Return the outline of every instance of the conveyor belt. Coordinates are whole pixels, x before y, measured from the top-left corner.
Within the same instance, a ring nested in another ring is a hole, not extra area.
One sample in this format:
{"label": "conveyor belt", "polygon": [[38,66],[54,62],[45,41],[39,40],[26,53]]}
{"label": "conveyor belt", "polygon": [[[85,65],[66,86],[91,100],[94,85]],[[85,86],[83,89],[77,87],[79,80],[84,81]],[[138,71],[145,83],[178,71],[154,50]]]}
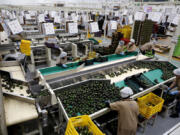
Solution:
{"label": "conveyor belt", "polygon": [[[87,74],[91,74],[91,73],[107,69],[112,68],[115,66],[119,65],[120,64],[128,63],[136,60],[136,56],[132,56],[131,54],[131,57],[126,56],[126,57],[124,56],[123,58],[119,56],[114,58],[114,55],[110,60],[112,61],[108,62],[100,63],[95,63],[95,65],[89,66],[86,67],[82,69],[78,72],[67,75],[65,75],[57,77],[59,72],[59,74],[63,71],[58,72],[56,69],[56,74],[54,74],[55,77],[53,78],[53,74],[50,75],[52,77],[48,77],[49,75],[44,75],[44,77],[49,83],[56,82],[62,80],[64,80],[76,77]],[[46,68],[44,69],[40,69],[40,71],[42,74],[42,76],[44,72],[46,74],[49,69],[53,72],[55,72],[51,69],[58,67],[52,67],[48,69]],[[119,57],[119,60],[116,59]],[[75,67],[74,69],[76,70]],[[61,69],[60,67],[59,69]]]}
{"label": "conveyor belt", "polygon": [[[66,65],[70,67],[66,68],[58,67],[57,66],[48,68],[40,69],[40,72],[43,74],[41,75],[46,75],[53,74],[59,72],[68,71],[66,70],[77,69],[75,68],[79,67],[78,62],[73,62],[75,63],[70,63]],[[127,55],[122,56],[120,55],[113,55],[115,54],[111,55],[105,56],[108,57],[108,62],[109,62],[122,59],[129,57],[131,57],[137,55],[137,53],[136,52],[132,53],[131,53]],[[95,62],[94,65],[101,64],[100,62]]]}

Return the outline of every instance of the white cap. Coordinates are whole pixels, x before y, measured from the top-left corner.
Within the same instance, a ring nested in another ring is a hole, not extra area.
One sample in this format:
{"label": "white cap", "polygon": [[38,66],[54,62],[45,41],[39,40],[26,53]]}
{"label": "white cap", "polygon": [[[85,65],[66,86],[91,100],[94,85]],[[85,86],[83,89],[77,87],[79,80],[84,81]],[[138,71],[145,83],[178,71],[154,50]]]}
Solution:
{"label": "white cap", "polygon": [[60,58],[62,58],[67,56],[67,53],[63,51],[62,53],[61,51]]}
{"label": "white cap", "polygon": [[120,91],[120,95],[122,98],[126,98],[132,95],[133,95],[133,90],[129,87],[125,87],[121,90]]}
{"label": "white cap", "polygon": [[180,68],[176,69],[172,72],[175,74],[175,75],[180,76]]}
{"label": "white cap", "polygon": [[135,43],[135,40],[133,39],[130,40],[131,43]]}

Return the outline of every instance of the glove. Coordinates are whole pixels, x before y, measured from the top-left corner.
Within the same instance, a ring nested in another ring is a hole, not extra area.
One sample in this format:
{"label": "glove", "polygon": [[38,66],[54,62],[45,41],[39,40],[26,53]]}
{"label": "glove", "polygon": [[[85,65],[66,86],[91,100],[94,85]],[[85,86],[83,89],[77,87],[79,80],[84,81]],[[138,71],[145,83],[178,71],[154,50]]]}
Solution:
{"label": "glove", "polygon": [[173,91],[169,93],[172,95],[176,95],[180,93],[179,91]]}
{"label": "glove", "polygon": [[64,68],[67,68],[67,65],[66,64],[62,64],[63,69]]}
{"label": "glove", "polygon": [[124,55],[124,52],[121,52],[120,55]]}
{"label": "glove", "polygon": [[110,100],[108,100],[106,101],[105,102],[106,107],[110,108]]}

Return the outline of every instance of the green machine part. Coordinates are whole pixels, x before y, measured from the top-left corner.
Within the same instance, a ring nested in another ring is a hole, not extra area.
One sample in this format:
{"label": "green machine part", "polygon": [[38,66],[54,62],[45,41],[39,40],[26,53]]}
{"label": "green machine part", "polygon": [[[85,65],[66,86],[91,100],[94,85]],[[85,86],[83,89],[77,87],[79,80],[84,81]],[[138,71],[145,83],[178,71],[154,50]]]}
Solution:
{"label": "green machine part", "polygon": [[[73,63],[68,63],[67,66],[67,68],[63,68],[58,66],[50,67],[42,69],[40,69],[40,72],[43,74],[41,75],[46,75],[53,74],[65,71],[77,69],[80,65],[79,66],[79,62],[71,62]],[[127,55],[118,55],[114,54],[105,56],[106,57],[108,57],[108,62],[118,60],[129,57],[136,56],[137,54],[137,52],[133,52],[131,53],[127,53]],[[94,65],[102,63],[100,62],[94,62]]]}
{"label": "green machine part", "polygon": [[173,56],[178,57],[180,56],[180,36],[179,36],[177,45],[176,45]]}
{"label": "green machine part", "polygon": [[115,85],[115,86],[120,88],[124,87],[128,87],[127,86],[124,81],[118,81],[120,82],[116,82]]}
{"label": "green machine part", "polygon": [[147,78],[153,82],[154,82],[155,79],[157,79],[159,83],[163,82],[165,80],[161,79],[161,77],[163,74],[162,70],[160,69],[156,69],[145,73],[144,74]]}

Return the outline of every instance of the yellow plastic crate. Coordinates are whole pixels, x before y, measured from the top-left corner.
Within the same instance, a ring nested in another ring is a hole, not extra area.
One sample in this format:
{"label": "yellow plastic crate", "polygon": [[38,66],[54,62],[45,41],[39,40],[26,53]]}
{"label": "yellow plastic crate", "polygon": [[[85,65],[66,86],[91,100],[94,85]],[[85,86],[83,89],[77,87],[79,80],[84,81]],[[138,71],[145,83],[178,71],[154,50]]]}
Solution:
{"label": "yellow plastic crate", "polygon": [[149,118],[156,113],[161,111],[162,110],[163,102],[164,104],[164,99],[162,99],[162,98],[158,96],[153,93],[150,93],[142,97],[138,98],[138,102],[140,114],[144,116],[144,117],[148,119]]}
{"label": "yellow plastic crate", "polygon": [[99,43],[102,43],[102,40],[98,40]]}
{"label": "yellow plastic crate", "polygon": [[73,117],[69,119],[65,134],[66,135],[79,135],[75,128],[76,127],[86,126],[90,129],[88,130],[94,134],[92,135],[106,135],[102,133],[99,129],[93,122],[88,115],[83,115],[81,116]]}
{"label": "yellow plastic crate", "polygon": [[96,57],[96,52],[92,51],[93,52],[89,52],[88,57],[88,59],[92,59]]}

